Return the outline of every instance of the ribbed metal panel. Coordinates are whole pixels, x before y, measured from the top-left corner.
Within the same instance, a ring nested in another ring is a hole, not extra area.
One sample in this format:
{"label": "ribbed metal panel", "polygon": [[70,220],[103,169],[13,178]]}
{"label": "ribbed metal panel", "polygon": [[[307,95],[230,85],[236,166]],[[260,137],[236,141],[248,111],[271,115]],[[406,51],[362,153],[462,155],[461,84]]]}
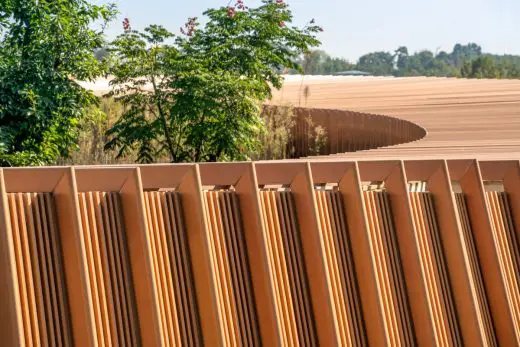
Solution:
{"label": "ribbed metal panel", "polygon": [[86,244],[88,268],[91,286],[90,293],[93,303],[96,322],[97,342],[103,346],[131,346],[140,344],[139,325],[134,295],[133,282],[130,273],[130,266],[124,225],[121,215],[121,204],[117,193],[107,192],[90,192],[86,193],[79,193],[79,199],[84,237]]}
{"label": "ribbed metal panel", "polygon": [[215,287],[217,291],[219,317],[226,345],[233,346],[257,346],[261,344],[259,339],[257,318],[249,269],[245,243],[236,193],[227,191],[206,191],[204,195],[211,253],[213,264],[215,280]]}
{"label": "ribbed metal panel", "polygon": [[24,341],[27,345],[60,346],[72,346],[70,321],[63,273],[62,254],[56,223],[56,217],[53,198],[49,193],[12,193],[8,195],[12,234],[16,259],[16,270],[19,282],[18,288],[22,307]]}
{"label": "ribbed metal panel", "polygon": [[520,163],[516,161],[436,160],[392,161],[333,161],[165,165],[158,166],[13,169],[0,169],[0,332],[5,346],[369,346],[511,346],[520,345],[520,249],[518,224],[520,219]]}
{"label": "ribbed metal panel", "polygon": [[463,239],[464,245],[469,261],[469,266],[468,270],[470,273],[473,281],[472,290],[474,292],[477,299],[477,304],[474,309],[480,311],[480,317],[479,324],[486,337],[487,345],[492,346],[496,346],[496,338],[493,326],[491,315],[489,308],[479,262],[470,220],[468,213],[466,201],[463,193],[454,193],[456,199],[457,211],[460,217],[461,225],[461,238]]}
{"label": "ribbed metal panel", "polygon": [[384,314],[384,321],[388,344],[394,346],[414,346],[414,340],[412,319],[409,311],[401,262],[396,236],[396,232],[393,223],[388,196],[387,192],[380,192],[364,191],[367,215],[369,220],[369,236],[372,247],[372,253],[379,290],[379,296]]}
{"label": "ribbed metal panel", "polygon": [[317,339],[311,305],[308,280],[305,271],[302,246],[296,219],[296,213],[292,193],[287,191],[262,191],[261,196],[263,215],[269,242],[268,256],[273,270],[277,311],[280,319],[280,328],[284,341],[284,345],[291,346],[313,346],[317,344]]}
{"label": "ribbed metal panel", "polygon": [[486,192],[486,199],[488,204],[489,212],[492,224],[493,238],[498,255],[500,259],[500,268],[508,299],[508,304],[511,317],[516,330],[520,332],[520,260],[519,245],[515,232],[508,197],[505,192],[499,192],[493,191],[491,192]]}
{"label": "ribbed metal panel", "polygon": [[166,346],[202,346],[202,341],[191,267],[190,257],[185,226],[183,220],[180,194],[173,192],[154,192],[144,192],[145,205],[147,217],[148,229],[151,242],[150,247],[153,259],[154,270],[153,275],[157,285],[157,295],[159,299],[162,330],[163,334],[162,338]]}
{"label": "ribbed metal panel", "polygon": [[451,291],[450,284],[448,279],[446,263],[441,245],[438,227],[431,193],[423,193],[411,192],[410,197],[415,225],[417,233],[417,247],[420,257],[422,271],[426,289],[426,299],[428,303],[429,310],[429,314],[433,323],[435,335],[435,343],[439,346],[461,346],[462,342]]}
{"label": "ribbed metal panel", "polygon": [[352,255],[351,243],[349,238],[343,203],[343,197],[339,191],[327,190],[316,190],[316,196],[320,220],[327,257],[326,257],[333,294],[333,307],[337,321],[339,339],[341,346],[363,346],[367,344],[365,333],[364,322],[362,316],[359,292]]}

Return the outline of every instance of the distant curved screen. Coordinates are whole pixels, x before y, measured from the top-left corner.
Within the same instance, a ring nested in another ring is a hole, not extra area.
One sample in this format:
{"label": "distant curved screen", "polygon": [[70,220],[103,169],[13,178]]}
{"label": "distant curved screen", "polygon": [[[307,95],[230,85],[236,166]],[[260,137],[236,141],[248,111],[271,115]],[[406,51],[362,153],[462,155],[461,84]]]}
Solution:
{"label": "distant curved screen", "polygon": [[[298,108],[293,109],[295,116],[295,124],[292,130],[292,140],[288,145],[291,149],[290,153],[293,158],[305,157],[317,154],[326,155],[367,150],[396,145],[416,141],[425,137],[427,133],[425,129],[418,125],[409,121],[388,116],[342,110],[321,109],[313,108]],[[313,153],[310,149],[312,145],[312,127],[321,126],[325,131],[327,139],[325,145],[321,147],[319,153]],[[281,106],[265,106],[264,115],[268,117],[278,111]]]}

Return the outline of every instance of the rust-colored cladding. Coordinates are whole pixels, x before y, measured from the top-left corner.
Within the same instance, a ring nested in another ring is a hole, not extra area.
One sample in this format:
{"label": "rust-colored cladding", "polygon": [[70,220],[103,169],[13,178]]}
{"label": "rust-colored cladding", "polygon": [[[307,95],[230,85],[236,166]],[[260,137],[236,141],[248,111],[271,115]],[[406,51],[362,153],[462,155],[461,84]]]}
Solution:
{"label": "rust-colored cladding", "polygon": [[298,161],[286,162],[161,165],[116,167],[20,168],[0,170],[0,311],[3,346],[451,346],[520,346],[520,163],[516,161],[439,160],[379,161]]}

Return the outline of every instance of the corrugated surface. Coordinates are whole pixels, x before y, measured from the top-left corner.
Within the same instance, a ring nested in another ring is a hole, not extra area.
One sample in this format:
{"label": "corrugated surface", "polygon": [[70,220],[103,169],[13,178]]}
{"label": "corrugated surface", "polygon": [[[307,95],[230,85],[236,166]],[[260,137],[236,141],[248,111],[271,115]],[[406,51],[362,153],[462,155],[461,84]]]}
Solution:
{"label": "corrugated surface", "polygon": [[185,226],[183,222],[182,209],[179,193],[173,192],[145,192],[144,195],[149,235],[151,242],[150,247],[153,259],[154,269],[153,273],[157,286],[157,294],[161,308],[160,313],[163,326],[163,334],[162,339],[166,346],[202,346],[202,340],[195,293]]}
{"label": "corrugated surface", "polygon": [[333,294],[333,307],[337,323],[337,335],[342,346],[363,346],[367,344],[363,319],[361,309],[360,295],[355,273],[351,244],[349,238],[344,210],[342,194],[338,191],[326,190],[316,190],[316,196],[320,220],[327,257],[326,257]]}
{"label": "corrugated surface", "polygon": [[259,346],[258,324],[255,306],[244,237],[239,212],[237,197],[234,192],[224,191],[205,191],[204,199],[209,236],[209,244],[214,274],[214,278],[221,331],[226,345],[233,346]]}
{"label": "corrugated surface", "polygon": [[13,169],[0,169],[0,278],[1,282],[0,331],[5,346],[347,346],[512,346],[520,345],[520,254],[519,250],[520,190],[520,161],[434,160],[394,161],[306,161],[262,163],[163,165],[158,166]]}
{"label": "corrugated surface", "polygon": [[395,229],[393,223],[387,192],[365,191],[365,206],[369,222],[369,238],[372,245],[372,254],[379,291],[379,296],[384,316],[385,329],[387,333],[387,343],[392,346],[414,346],[414,336],[411,316],[409,311],[403,273]]}
{"label": "corrugated surface", "polygon": [[515,234],[510,207],[507,194],[503,192],[497,192],[495,191],[486,193],[490,217],[492,222],[493,238],[498,255],[500,259],[500,265],[501,275],[506,286],[505,287],[509,301],[509,311],[515,327],[516,331],[520,333],[520,261],[519,244]]}
{"label": "corrugated surface", "polygon": [[60,243],[57,233],[54,204],[51,194],[19,193],[12,193],[7,196],[9,204],[16,262],[16,270],[19,281],[19,293],[22,307],[24,340],[29,345],[72,346],[71,327],[69,316],[67,296],[65,287]]}
{"label": "corrugated surface", "polygon": [[468,259],[468,271],[471,275],[471,278],[473,283],[472,290],[476,298],[475,310],[479,311],[479,325],[486,341],[487,345],[492,346],[496,346],[496,338],[490,313],[481,271],[478,260],[478,256],[471,227],[471,222],[468,213],[465,197],[463,193],[454,193],[461,224],[461,237]]}
{"label": "corrugated surface", "polygon": [[317,344],[317,339],[310,299],[309,286],[304,267],[303,251],[296,219],[296,213],[292,193],[287,191],[261,191],[262,213],[264,220],[268,241],[268,255],[274,278],[273,279],[275,290],[275,304],[279,319],[279,329],[282,335],[284,345],[291,346],[312,346]]}
{"label": "corrugated surface", "polygon": [[93,306],[96,324],[96,341],[102,346],[136,345],[140,344],[139,325],[135,302],[133,283],[130,273],[130,266],[124,225],[121,216],[121,204],[117,193],[107,192],[89,192],[87,193],[79,193],[80,213],[86,245],[87,259]]}
{"label": "corrugated surface", "polygon": [[421,268],[426,288],[426,299],[428,303],[430,317],[434,323],[435,341],[436,345],[449,346],[461,346],[462,342],[452,296],[450,284],[448,279],[446,263],[440,240],[439,232],[431,193],[424,193],[411,192],[410,197],[415,225],[417,233],[417,247],[421,261]]}

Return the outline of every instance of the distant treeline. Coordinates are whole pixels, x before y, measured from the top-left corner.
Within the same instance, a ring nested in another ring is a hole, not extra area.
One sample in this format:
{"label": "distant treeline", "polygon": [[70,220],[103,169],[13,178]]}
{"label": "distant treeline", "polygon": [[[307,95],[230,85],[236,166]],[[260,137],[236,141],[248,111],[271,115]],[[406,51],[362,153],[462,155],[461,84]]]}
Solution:
{"label": "distant treeline", "polygon": [[320,50],[313,51],[303,57],[299,62],[306,75],[332,75],[351,70],[358,70],[378,76],[394,76],[398,77],[415,76],[457,77],[474,78],[520,78],[520,56],[512,55],[498,55],[483,53],[481,47],[473,42],[466,45],[456,44],[451,52],[442,51],[435,53],[425,50],[411,54],[406,46],[402,46],[391,52],[379,51],[366,54],[360,57],[357,62],[353,63],[341,58],[335,58]]}

